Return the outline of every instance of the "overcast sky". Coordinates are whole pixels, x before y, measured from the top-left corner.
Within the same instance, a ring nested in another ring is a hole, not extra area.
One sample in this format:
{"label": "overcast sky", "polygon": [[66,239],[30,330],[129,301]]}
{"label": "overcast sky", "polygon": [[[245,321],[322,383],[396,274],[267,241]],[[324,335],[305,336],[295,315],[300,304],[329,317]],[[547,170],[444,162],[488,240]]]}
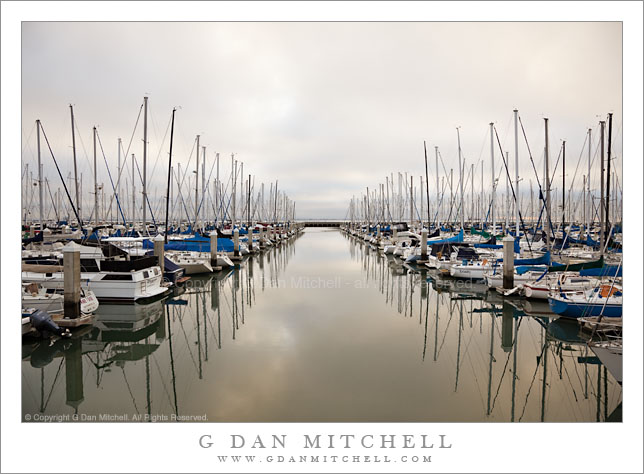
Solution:
{"label": "overcast sky", "polygon": [[[514,155],[513,108],[519,109],[537,168],[541,172],[544,141],[543,117],[549,117],[552,154],[555,159],[563,140],[567,140],[568,180],[572,178],[589,127],[597,138],[597,123],[613,111],[616,166],[621,170],[622,84],[622,26],[618,23],[107,23],[24,23],[22,29],[22,97],[23,163],[36,164],[34,121],[40,119],[65,176],[72,169],[69,103],[73,104],[81,136],[77,138],[79,162],[87,191],[91,185],[91,129],[96,124],[112,173],[116,170],[118,137],[128,146],[144,94],[149,96],[149,194],[165,192],[168,140],[163,141],[173,105],[179,107],[176,118],[174,161],[186,165],[197,133],[211,163],[216,151],[222,156],[222,174],[227,178],[231,152],[245,164],[244,173],[256,175],[256,183],[279,180],[279,187],[297,202],[298,217],[343,218],[351,196],[382,183],[391,172],[424,173],[423,140],[427,140],[430,162],[430,185],[434,183],[433,149],[438,146],[447,168],[458,168],[456,126],[460,126],[461,146],[467,167],[477,165],[476,187],[480,186],[480,159],[485,160],[485,183],[489,183],[489,122],[496,122],[503,148]],[[519,151],[521,178],[534,179],[525,143],[521,140]],[[130,152],[142,157],[142,124],[135,133]],[[43,151],[44,173],[58,185],[52,159]],[[99,154],[99,181],[108,182],[105,164]],[[580,186],[585,163],[575,179]]]}

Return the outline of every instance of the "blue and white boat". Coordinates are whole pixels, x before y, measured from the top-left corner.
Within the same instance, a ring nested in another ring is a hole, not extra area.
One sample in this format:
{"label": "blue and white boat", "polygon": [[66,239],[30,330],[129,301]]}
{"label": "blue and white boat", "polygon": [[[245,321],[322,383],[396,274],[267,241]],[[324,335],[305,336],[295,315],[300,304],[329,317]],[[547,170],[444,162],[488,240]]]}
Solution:
{"label": "blue and white boat", "polygon": [[569,292],[562,292],[557,295],[551,295],[548,299],[551,310],[555,313],[564,317],[575,318],[597,316],[601,316],[611,318],[622,317],[622,289],[616,285],[602,284],[600,286],[583,291]]}

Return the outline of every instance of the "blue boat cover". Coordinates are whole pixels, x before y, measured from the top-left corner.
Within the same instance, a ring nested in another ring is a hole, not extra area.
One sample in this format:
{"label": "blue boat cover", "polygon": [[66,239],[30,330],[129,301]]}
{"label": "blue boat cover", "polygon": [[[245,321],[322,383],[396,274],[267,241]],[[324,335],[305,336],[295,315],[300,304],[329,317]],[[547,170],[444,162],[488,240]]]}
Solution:
{"label": "blue boat cover", "polygon": [[[187,239],[179,241],[169,241],[164,247],[165,250],[185,251],[210,252],[210,240],[200,236],[191,239]],[[217,251],[233,252],[234,246],[232,239],[218,238],[217,241]],[[143,240],[143,248],[148,249],[153,249],[154,247],[152,240]]]}
{"label": "blue boat cover", "polygon": [[551,258],[550,252],[549,251],[540,257],[535,258],[519,259],[515,259],[514,263],[515,266],[520,265],[549,265]]}
{"label": "blue boat cover", "polygon": [[464,232],[462,228],[459,233],[455,236],[448,238],[439,240],[429,241],[428,240],[428,245],[431,245],[447,243],[459,242],[463,242],[463,240]]}
{"label": "blue boat cover", "polygon": [[530,271],[547,271],[547,266],[541,265],[521,265],[516,267],[515,268],[516,272],[518,275],[522,275]]}

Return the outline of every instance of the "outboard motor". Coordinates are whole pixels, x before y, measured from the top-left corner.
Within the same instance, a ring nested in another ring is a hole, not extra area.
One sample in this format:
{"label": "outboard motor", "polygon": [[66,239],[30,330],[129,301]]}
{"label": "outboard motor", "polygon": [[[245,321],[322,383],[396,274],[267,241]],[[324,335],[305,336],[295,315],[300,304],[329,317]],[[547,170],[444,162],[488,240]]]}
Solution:
{"label": "outboard motor", "polygon": [[37,310],[29,316],[30,322],[35,329],[41,333],[45,334],[48,333],[54,334],[64,338],[72,337],[69,329],[62,329],[54,322],[49,314],[41,310]]}

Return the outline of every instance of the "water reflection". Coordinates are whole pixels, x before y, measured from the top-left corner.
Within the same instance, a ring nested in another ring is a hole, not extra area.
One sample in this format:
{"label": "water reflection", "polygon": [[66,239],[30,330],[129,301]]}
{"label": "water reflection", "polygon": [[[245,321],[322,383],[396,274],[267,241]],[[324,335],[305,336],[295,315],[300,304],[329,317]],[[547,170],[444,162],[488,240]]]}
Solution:
{"label": "water reflection", "polygon": [[[350,257],[359,263],[367,280],[375,280],[385,303],[391,306],[401,317],[412,317],[416,306],[422,331],[421,360],[453,368],[453,374],[450,378],[453,393],[468,389],[473,400],[478,393],[486,417],[471,418],[466,421],[615,421],[621,419],[621,387],[587,346],[590,335],[582,332],[577,322],[556,318],[546,302],[522,299],[503,298],[494,292],[489,292],[485,283],[444,277],[436,271],[407,265],[389,255],[384,255],[346,235]],[[509,407],[509,417],[504,413]]]}
{"label": "water reflection", "polygon": [[[103,414],[127,416],[127,420],[170,421],[180,416],[205,416],[210,421],[606,421],[621,404],[621,388],[589,349],[577,326],[553,319],[545,306],[521,300],[506,300],[478,286],[441,278],[438,274],[400,264],[333,230],[312,229],[295,241],[249,258],[228,273],[193,278],[182,294],[147,305],[101,305],[96,325],[71,339],[23,345],[23,414],[75,414],[94,422]],[[319,280],[331,282],[325,286],[307,284]]]}

